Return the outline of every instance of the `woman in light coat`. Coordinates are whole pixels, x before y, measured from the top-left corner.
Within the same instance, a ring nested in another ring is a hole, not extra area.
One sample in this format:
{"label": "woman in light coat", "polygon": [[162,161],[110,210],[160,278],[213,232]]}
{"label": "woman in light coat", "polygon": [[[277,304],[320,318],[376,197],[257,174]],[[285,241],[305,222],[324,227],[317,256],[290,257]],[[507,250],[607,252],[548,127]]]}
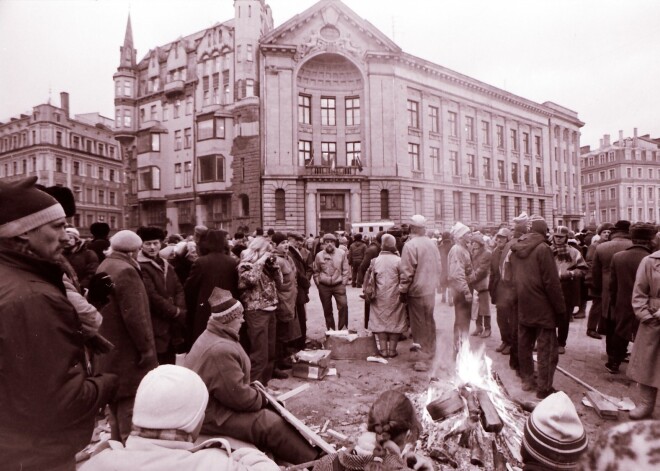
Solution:
{"label": "woman in light coat", "polygon": [[636,316],[640,323],[634,342],[627,374],[630,379],[640,384],[641,400],[639,405],[629,413],[630,419],[637,420],[649,418],[652,414],[655,406],[658,388],[660,387],[660,250],[645,257],[638,268],[632,298],[632,305]]}
{"label": "woman in light coat", "polygon": [[400,302],[399,295],[400,256],[397,251],[395,238],[389,234],[384,234],[381,241],[381,252],[373,261],[373,271],[376,282],[376,298],[370,305],[369,329],[375,334],[376,343],[379,354],[384,357],[394,357],[398,355],[396,349],[401,334],[408,330],[408,322],[406,312],[406,306]]}

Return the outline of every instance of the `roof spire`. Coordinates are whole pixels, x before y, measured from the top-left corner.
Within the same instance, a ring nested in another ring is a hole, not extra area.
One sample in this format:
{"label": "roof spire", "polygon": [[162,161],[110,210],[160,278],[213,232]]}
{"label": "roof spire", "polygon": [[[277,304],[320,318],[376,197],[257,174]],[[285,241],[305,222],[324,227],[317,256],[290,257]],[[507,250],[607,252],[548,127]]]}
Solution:
{"label": "roof spire", "polygon": [[131,20],[130,13],[130,11],[128,15],[124,42],[124,47],[128,47],[133,48],[133,38]]}
{"label": "roof spire", "polygon": [[130,13],[129,11],[127,22],[124,41],[123,45],[120,49],[121,53],[120,60],[120,67],[126,67],[133,68],[136,64],[136,52],[134,48]]}

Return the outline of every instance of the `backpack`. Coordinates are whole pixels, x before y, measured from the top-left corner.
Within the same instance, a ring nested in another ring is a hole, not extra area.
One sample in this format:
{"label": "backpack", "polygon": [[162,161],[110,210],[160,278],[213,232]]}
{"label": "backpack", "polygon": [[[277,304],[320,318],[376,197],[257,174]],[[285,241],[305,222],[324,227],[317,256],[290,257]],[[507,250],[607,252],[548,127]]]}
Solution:
{"label": "backpack", "polygon": [[372,259],[368,268],[365,274],[363,282],[363,293],[365,301],[371,303],[376,299],[376,274],[374,268],[374,263],[375,259]]}

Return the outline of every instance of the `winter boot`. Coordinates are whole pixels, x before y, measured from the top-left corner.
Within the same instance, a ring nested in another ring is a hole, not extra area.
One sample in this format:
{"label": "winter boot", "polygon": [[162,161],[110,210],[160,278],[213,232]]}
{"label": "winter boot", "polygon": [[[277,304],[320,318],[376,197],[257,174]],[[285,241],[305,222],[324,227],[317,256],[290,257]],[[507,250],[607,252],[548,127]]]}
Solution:
{"label": "winter boot", "polygon": [[480,336],[482,338],[487,338],[491,336],[491,316],[483,316],[484,324],[484,329]]}
{"label": "winter boot", "polygon": [[375,339],[378,355],[385,358],[387,357],[387,333],[375,333]]}
{"label": "winter boot", "polygon": [[484,330],[483,326],[484,316],[478,316],[476,320],[476,327],[475,331],[473,331],[471,335],[474,336],[481,336]]}
{"label": "winter boot", "polygon": [[397,347],[399,340],[399,334],[389,334],[388,336],[387,349],[387,355],[389,358],[393,358],[397,356],[398,356]]}
{"label": "winter boot", "polygon": [[641,393],[640,404],[634,409],[629,412],[629,418],[632,420],[641,420],[650,418],[654,410],[657,396],[657,388],[639,383]]}

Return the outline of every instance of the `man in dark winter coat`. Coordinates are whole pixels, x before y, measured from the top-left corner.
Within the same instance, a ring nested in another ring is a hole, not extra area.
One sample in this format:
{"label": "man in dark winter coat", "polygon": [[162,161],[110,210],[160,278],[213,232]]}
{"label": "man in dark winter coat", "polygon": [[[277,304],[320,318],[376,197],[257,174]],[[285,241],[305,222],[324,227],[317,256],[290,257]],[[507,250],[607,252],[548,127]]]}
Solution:
{"label": "man in dark winter coat", "polygon": [[360,267],[364,257],[367,247],[367,246],[362,239],[362,234],[354,234],[353,242],[350,245],[348,252],[348,261],[352,270],[352,287],[356,287],[361,288],[363,279],[360,275]]}
{"label": "man in dark winter coat", "polygon": [[220,230],[209,230],[206,234],[204,240],[206,254],[200,257],[194,262],[184,286],[185,297],[188,315],[186,337],[188,350],[205,329],[211,312],[208,302],[208,298],[215,287],[219,287],[230,291],[234,297],[238,298],[238,274],[237,269],[238,261],[228,253],[227,232]]}
{"label": "man in dark winter coat", "polygon": [[[536,389],[538,398],[544,398],[553,392],[553,379],[558,360],[557,328],[559,319],[565,315],[565,307],[558,272],[551,249],[546,242],[547,225],[544,219],[538,216],[532,216],[530,232],[520,237],[518,241],[512,245],[510,261],[518,302],[518,346],[520,373],[523,384],[523,390],[528,391]],[[536,341],[537,346],[538,368],[538,377],[535,385],[534,378],[533,348]]]}
{"label": "man in dark winter coat", "polygon": [[73,227],[67,227],[66,230],[69,240],[68,244],[64,248],[64,255],[75,272],[79,286],[83,289],[88,289],[91,278],[96,272],[99,265],[99,259],[94,251],[89,248],[87,242],[80,238],[79,230]]}
{"label": "man in dark winter coat", "polygon": [[89,241],[88,248],[95,252],[100,262],[102,262],[105,257],[104,252],[111,246],[108,237],[110,232],[110,228],[108,224],[104,222],[96,222],[90,225],[90,231],[93,237],[92,241]]}
{"label": "man in dark winter coat", "polygon": [[592,269],[592,278],[593,290],[597,297],[600,296],[602,309],[601,314],[601,321],[598,327],[598,333],[602,334],[606,334],[609,329],[608,324],[611,320],[610,313],[611,304],[610,299],[610,277],[611,261],[614,254],[624,250],[632,245],[629,232],[630,222],[625,220],[619,220],[615,224],[611,233],[609,241],[598,245],[594,255]]}
{"label": "man in dark winter coat", "polygon": [[507,307],[504,303],[506,299],[503,286],[500,282],[501,278],[500,264],[504,248],[511,236],[511,231],[506,228],[500,228],[495,237],[496,246],[492,253],[490,268],[489,287],[488,287],[492,303],[496,305],[497,318],[496,316],[502,342],[496,351],[506,355],[510,354],[512,341],[511,337],[514,333],[511,332],[510,323]]}
{"label": "man in dark winter coat", "polygon": [[[376,258],[380,254],[381,246],[381,239],[385,232],[379,231],[367,247],[363,260],[359,268],[359,276],[364,282],[364,276],[372,260]],[[367,329],[370,315],[370,303],[365,300],[364,309],[364,328]]]}
{"label": "man in dark winter coat", "polygon": [[111,239],[111,252],[101,264],[98,270],[108,274],[115,284],[108,303],[101,310],[103,320],[99,332],[116,346],[113,350],[100,358],[99,367],[101,371],[119,374],[119,389],[115,398],[110,404],[110,422],[112,439],[124,442],[131,432],[133,405],[136,392],[142,378],[152,369],[158,366],[153,330],[149,308],[149,299],[141,277],[141,269],[134,257],[142,245],[142,241],[133,231],[123,230],[115,234]]}
{"label": "man in dark winter coat", "polygon": [[184,342],[186,311],[183,288],[172,265],[159,255],[166,233],[158,227],[138,227],[137,234],[142,240],[142,246],[137,256],[137,260],[142,270],[142,276],[149,300],[150,311],[157,355],[159,364],[175,364],[177,350]]}
{"label": "man in dark winter coat", "polygon": [[62,270],[56,262],[68,240],[65,230],[65,211],[53,197],[35,187],[36,176],[10,183],[0,183],[0,308],[0,453],[2,469],[28,471],[46,470],[75,471],[75,454],[87,445],[91,437],[96,414],[115,394],[117,382],[116,375],[91,375],[85,356],[80,320],[65,293]]}
{"label": "man in dark winter coat", "polygon": [[609,292],[611,305],[610,316],[610,321],[607,326],[606,339],[606,349],[608,356],[608,361],[605,366],[611,374],[618,373],[621,362],[625,359],[629,342],[634,340],[638,324],[632,305],[632,295],[637,271],[642,259],[652,253],[655,249],[655,236],[658,230],[654,224],[635,223],[631,226],[630,233],[633,245],[613,255],[611,263]]}
{"label": "man in dark winter coat", "polygon": [[587,249],[585,259],[588,267],[588,271],[585,275],[585,283],[587,287],[589,298],[593,301],[589,311],[587,323],[587,336],[598,340],[602,338],[598,331],[598,326],[601,321],[602,305],[601,294],[596,292],[593,285],[593,261],[598,245],[608,241],[610,236],[611,231],[614,225],[606,222],[601,224],[596,231],[599,238],[596,242],[593,240]]}
{"label": "man in dark winter coat", "polygon": [[[303,248],[304,240],[302,234],[294,232],[287,233],[289,244],[289,255],[296,268],[297,293],[296,302],[296,315],[300,326],[301,336],[292,342],[292,346],[299,350],[304,349],[306,338],[306,305],[309,301],[309,291],[311,284],[310,280],[313,272],[312,265],[308,252]],[[302,255],[306,252],[306,256]]]}

